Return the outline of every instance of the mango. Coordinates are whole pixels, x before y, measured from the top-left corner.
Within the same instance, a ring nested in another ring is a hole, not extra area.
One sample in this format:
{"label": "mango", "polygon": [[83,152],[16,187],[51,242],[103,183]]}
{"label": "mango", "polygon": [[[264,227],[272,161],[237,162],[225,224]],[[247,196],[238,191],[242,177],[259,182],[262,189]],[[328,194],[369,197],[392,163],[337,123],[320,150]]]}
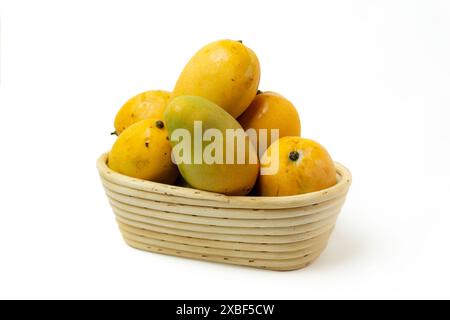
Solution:
{"label": "mango", "polygon": [[[270,130],[278,129],[278,138],[281,138],[287,136],[300,136],[301,132],[301,123],[299,115],[294,105],[287,99],[278,93],[272,92],[262,92],[256,96],[252,103],[242,115],[238,119],[239,122],[245,130],[254,129],[258,132],[256,145],[258,148],[258,154],[262,155],[269,146],[274,142],[271,137]],[[261,145],[259,137],[262,134],[261,129],[267,129],[267,134],[263,135],[266,140],[264,146]]]}
{"label": "mango", "polygon": [[171,146],[168,140],[168,133],[163,121],[156,118],[151,118],[136,123],[127,128],[116,140],[109,154],[108,163],[110,169],[119,173],[132,177],[168,184],[173,184],[179,174],[176,165],[171,162]]}
{"label": "mango", "polygon": [[209,44],[198,51],[189,61],[180,75],[173,91],[174,97],[186,95],[201,96],[215,103],[236,118],[245,111],[256,95],[260,79],[260,67],[258,59],[254,52],[239,41],[227,40],[221,40]]}
{"label": "mango", "polygon": [[261,159],[261,169],[272,166],[279,169],[272,175],[261,175],[258,181],[258,190],[262,196],[285,196],[301,194],[318,191],[332,186],[336,184],[336,171],[334,163],[327,150],[321,145],[313,140],[292,136],[288,136],[280,139],[273,143],[266,151]]}
{"label": "mango", "polygon": [[135,96],[128,100],[120,109],[116,116],[114,124],[116,134],[119,135],[127,128],[131,125],[142,120],[153,118],[158,118],[162,119],[164,114],[165,108],[171,97],[171,93],[166,91],[158,90],[154,91],[146,91]]}
{"label": "mango", "polygon": [[230,195],[247,195],[252,189],[259,174],[259,161],[254,146],[240,125],[233,117],[220,107],[204,98],[195,96],[180,96],[172,100],[166,108],[165,119],[173,149],[172,158],[178,165],[179,170],[185,181],[193,188]]}

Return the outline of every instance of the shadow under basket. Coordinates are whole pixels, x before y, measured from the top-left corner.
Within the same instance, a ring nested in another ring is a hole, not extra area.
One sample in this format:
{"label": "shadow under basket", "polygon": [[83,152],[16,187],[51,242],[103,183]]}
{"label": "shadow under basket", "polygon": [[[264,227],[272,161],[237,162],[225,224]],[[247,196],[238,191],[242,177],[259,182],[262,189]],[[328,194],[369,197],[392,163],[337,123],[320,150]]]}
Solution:
{"label": "shadow under basket", "polygon": [[97,165],[103,185],[122,234],[127,244],[137,249],[181,257],[281,271],[294,270],[308,266],[323,252],[333,229],[351,183],[351,173],[343,166],[336,162],[337,176],[337,184],[330,188],[312,193],[294,196],[272,197],[230,196],[132,178],[113,171],[107,166],[108,155],[104,154],[99,158]]}

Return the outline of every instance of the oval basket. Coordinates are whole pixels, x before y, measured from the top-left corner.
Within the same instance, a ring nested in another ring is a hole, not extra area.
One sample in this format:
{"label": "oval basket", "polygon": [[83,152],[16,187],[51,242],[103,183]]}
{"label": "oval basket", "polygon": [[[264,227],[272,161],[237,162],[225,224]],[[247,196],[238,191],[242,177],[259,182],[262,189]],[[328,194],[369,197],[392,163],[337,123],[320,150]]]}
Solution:
{"label": "oval basket", "polygon": [[308,266],[324,251],[351,183],[351,173],[343,166],[336,162],[338,183],[333,187],[317,192],[302,195],[281,197],[240,197],[230,196],[132,178],[110,170],[107,165],[108,154],[104,154],[97,160],[97,166],[105,191],[117,220],[121,232],[127,244],[135,248],[147,251],[183,257],[280,271],[295,270]]}

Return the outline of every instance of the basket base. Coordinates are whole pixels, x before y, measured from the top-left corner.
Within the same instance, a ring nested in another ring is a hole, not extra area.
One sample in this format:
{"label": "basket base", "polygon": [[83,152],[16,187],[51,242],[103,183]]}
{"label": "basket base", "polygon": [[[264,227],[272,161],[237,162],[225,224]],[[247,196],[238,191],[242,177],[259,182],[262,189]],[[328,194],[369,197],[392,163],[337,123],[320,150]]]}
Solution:
{"label": "basket base", "polygon": [[167,255],[171,256],[182,257],[197,260],[235,265],[275,271],[292,271],[302,269],[310,265],[318,258],[325,248],[322,249],[312,254],[309,254],[297,259],[287,260],[274,260],[246,259],[230,257],[223,257],[211,255],[207,255],[172,249],[146,244],[142,242],[136,241],[123,236],[124,240],[131,247],[143,251]]}

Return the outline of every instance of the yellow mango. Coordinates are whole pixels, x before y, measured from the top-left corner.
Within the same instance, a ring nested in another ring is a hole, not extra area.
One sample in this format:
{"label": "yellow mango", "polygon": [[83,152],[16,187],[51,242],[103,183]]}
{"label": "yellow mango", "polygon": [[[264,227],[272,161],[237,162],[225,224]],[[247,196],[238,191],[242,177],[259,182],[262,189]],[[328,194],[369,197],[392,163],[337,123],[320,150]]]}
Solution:
{"label": "yellow mango", "polygon": [[166,128],[164,122],[155,118],[150,118],[136,123],[127,128],[116,140],[109,154],[108,163],[110,169],[117,172],[128,176],[162,183],[171,184],[176,180],[178,173],[177,166],[171,162],[171,146],[168,140],[168,133]]}
{"label": "yellow mango", "polygon": [[[287,136],[300,136],[301,132],[301,124],[299,115],[294,105],[284,97],[279,94],[272,92],[264,92],[257,95],[251,104],[243,114],[238,119],[239,122],[245,130],[254,129],[258,132],[258,144],[258,154],[262,155],[262,154],[274,141],[271,140],[270,130],[278,129],[279,137],[280,138]],[[267,130],[266,140],[266,148],[260,150],[259,136],[259,132],[262,128]]]}
{"label": "yellow mango", "polygon": [[261,168],[273,166],[278,168],[276,174],[272,175],[260,175],[258,183],[258,190],[262,196],[285,196],[301,194],[317,191],[330,187],[336,184],[336,169],[333,161],[326,149],[318,143],[311,140],[298,137],[283,137],[272,144],[266,151],[261,160]]}
{"label": "yellow mango", "polygon": [[236,118],[245,111],[256,95],[260,79],[260,67],[258,59],[254,52],[239,41],[227,40],[221,40],[209,44],[198,51],[189,61],[180,75],[173,91],[174,97],[186,95],[199,96],[203,97],[207,99],[221,107]]}
{"label": "yellow mango", "polygon": [[118,135],[131,125],[142,120],[153,118],[163,119],[164,112],[167,104],[171,97],[171,93],[166,91],[158,90],[156,91],[147,91],[134,96],[123,105],[117,114],[114,122],[115,132]]}

